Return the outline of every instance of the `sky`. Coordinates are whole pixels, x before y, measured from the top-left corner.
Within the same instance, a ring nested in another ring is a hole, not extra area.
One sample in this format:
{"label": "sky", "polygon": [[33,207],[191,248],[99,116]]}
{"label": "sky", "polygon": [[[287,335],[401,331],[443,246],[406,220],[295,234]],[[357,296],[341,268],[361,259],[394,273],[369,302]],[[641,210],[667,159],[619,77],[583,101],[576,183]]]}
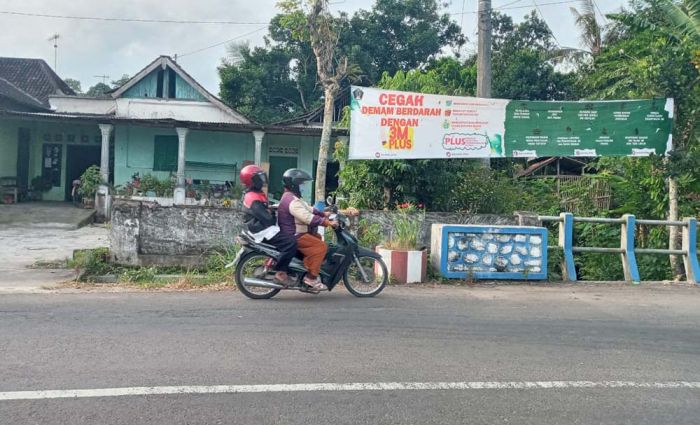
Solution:
{"label": "sky", "polygon": [[[277,12],[275,0],[140,0],[0,0],[0,56],[11,57],[41,58],[54,67],[54,43],[48,39],[55,34],[59,34],[57,70],[60,77],[81,80],[83,91],[104,79],[97,76],[109,76],[107,82],[118,79],[124,74],[134,75],[159,55],[178,55],[178,63],[206,88],[214,94],[218,94],[219,79],[217,69],[226,53],[226,41],[247,42],[254,46],[262,44],[268,22]],[[578,36],[569,7],[579,5],[577,0],[493,0],[493,7],[519,20],[537,6],[550,27],[561,46],[579,46]],[[469,49],[473,49],[476,38],[478,0],[453,0],[445,10],[459,24],[470,41]],[[42,16],[25,16],[28,14],[117,19],[196,21],[218,22],[207,24],[132,22],[101,20],[61,19]],[[352,13],[360,9],[370,9],[375,0],[331,0],[332,10]],[[596,0],[602,14],[618,11],[627,0]]]}

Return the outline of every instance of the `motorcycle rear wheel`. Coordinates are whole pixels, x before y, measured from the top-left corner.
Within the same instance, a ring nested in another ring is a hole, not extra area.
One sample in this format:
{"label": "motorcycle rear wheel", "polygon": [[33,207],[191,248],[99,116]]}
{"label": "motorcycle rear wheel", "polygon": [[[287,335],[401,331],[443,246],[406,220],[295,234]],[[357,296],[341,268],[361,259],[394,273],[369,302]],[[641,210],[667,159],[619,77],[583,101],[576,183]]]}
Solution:
{"label": "motorcycle rear wheel", "polygon": [[245,278],[258,278],[255,274],[256,269],[263,267],[265,263],[270,257],[260,253],[254,252],[250,252],[240,259],[235,272],[235,280],[238,288],[246,297],[253,299],[269,299],[278,294],[282,290],[273,288],[267,288],[248,286],[245,283]]}
{"label": "motorcycle rear wheel", "polygon": [[[346,270],[343,278],[345,287],[356,297],[373,297],[381,293],[388,283],[388,269],[382,259],[366,256],[357,256],[350,264]],[[360,271],[360,264],[362,268]]]}

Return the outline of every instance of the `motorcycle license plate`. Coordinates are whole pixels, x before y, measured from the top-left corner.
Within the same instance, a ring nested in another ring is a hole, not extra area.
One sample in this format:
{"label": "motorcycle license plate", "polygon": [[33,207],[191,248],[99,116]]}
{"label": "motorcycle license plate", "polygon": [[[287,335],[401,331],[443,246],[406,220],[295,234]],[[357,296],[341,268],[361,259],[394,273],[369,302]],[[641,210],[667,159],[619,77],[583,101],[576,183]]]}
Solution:
{"label": "motorcycle license plate", "polygon": [[245,249],[240,249],[237,254],[235,258],[232,262],[225,266],[226,269],[233,268],[235,268],[243,255],[245,251]]}

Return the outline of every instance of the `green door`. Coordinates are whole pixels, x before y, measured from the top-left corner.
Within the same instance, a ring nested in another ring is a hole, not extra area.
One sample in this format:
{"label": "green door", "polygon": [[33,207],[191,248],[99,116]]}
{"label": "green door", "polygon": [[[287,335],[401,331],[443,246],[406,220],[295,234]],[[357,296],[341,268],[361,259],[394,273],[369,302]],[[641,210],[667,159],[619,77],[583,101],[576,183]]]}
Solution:
{"label": "green door", "polygon": [[270,182],[269,183],[268,193],[270,198],[276,200],[280,200],[284,189],[282,179],[284,172],[289,169],[298,167],[298,161],[297,157],[285,156],[270,156],[269,159],[270,166],[269,175]]}

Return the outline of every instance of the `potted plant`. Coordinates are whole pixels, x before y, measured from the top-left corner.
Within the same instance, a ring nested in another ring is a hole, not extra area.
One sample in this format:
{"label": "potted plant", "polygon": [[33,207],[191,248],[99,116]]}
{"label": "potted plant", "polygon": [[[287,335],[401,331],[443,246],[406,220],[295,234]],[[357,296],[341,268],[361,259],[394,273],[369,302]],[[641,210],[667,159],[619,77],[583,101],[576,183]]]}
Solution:
{"label": "potted plant", "polygon": [[80,185],[78,189],[78,192],[82,198],[83,205],[87,208],[94,208],[95,196],[102,182],[101,177],[100,168],[96,165],[91,166],[84,172],[80,178]]}
{"label": "potted plant", "polygon": [[418,249],[419,237],[425,216],[424,210],[411,204],[406,203],[398,206],[396,214],[393,218],[393,229],[388,243],[383,246],[377,247],[377,251],[385,261],[390,275],[396,283],[419,283],[425,281],[427,276],[427,251]]}
{"label": "potted plant", "polygon": [[53,186],[52,182],[46,177],[42,176],[36,176],[31,181],[32,192],[35,200],[41,200],[43,193],[48,192]]}

